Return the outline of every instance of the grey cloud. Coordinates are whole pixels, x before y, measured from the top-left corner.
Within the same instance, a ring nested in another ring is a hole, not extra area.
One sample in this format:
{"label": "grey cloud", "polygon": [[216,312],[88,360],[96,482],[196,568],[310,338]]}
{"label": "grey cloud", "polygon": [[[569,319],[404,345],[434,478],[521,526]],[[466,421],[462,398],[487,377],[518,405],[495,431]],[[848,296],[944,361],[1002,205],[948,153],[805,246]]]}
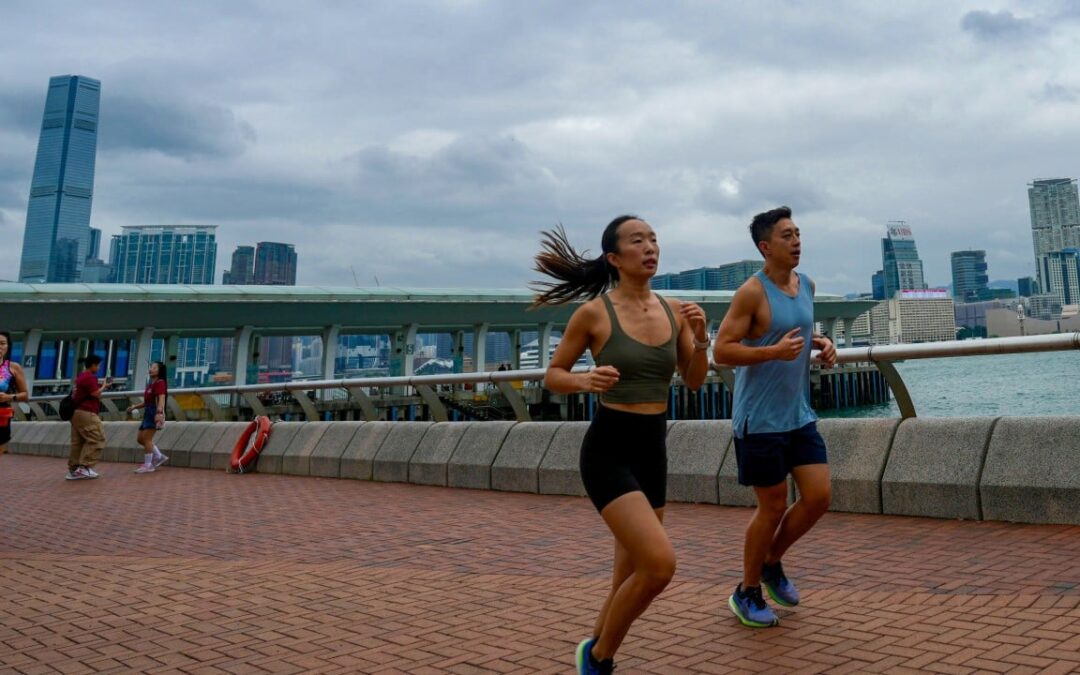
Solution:
{"label": "grey cloud", "polygon": [[356,186],[368,199],[384,202],[398,202],[402,200],[423,200],[431,207],[442,207],[456,210],[477,208],[514,203],[517,208],[524,208],[552,198],[554,191],[554,178],[525,145],[511,135],[468,135],[455,140],[429,157],[420,157],[394,151],[382,145],[366,147],[354,155],[357,172]]}
{"label": "grey cloud", "polygon": [[1040,101],[1052,103],[1074,103],[1080,100],[1080,88],[1067,86],[1052,82],[1047,82],[1036,97]]}
{"label": "grey cloud", "polygon": [[1026,40],[1045,32],[1032,19],[1017,17],[1011,11],[1005,10],[997,12],[985,10],[974,10],[964,15],[961,22],[961,27],[980,41],[989,42],[1014,42]]}
{"label": "grey cloud", "polygon": [[793,173],[776,171],[771,169],[753,169],[726,175],[708,171],[704,176],[698,194],[699,205],[706,210],[726,214],[742,216],[784,204],[790,206],[798,213],[810,213],[826,208],[827,197],[819,187]]}
{"label": "grey cloud", "polygon": [[156,151],[169,156],[185,159],[201,157],[222,158],[236,156],[243,153],[246,147],[255,141],[255,132],[251,125],[242,120],[238,120],[231,110],[221,105],[191,102],[178,99],[144,99],[122,93],[111,97],[103,84],[100,143],[101,150],[122,149],[142,151]]}

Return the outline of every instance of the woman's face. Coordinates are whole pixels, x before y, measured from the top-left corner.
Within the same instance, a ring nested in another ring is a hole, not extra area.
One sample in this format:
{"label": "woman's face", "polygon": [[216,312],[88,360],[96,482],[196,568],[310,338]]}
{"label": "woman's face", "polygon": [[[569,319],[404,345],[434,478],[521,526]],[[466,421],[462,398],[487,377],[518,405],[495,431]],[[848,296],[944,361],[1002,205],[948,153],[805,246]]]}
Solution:
{"label": "woman's face", "polygon": [[159,375],[159,368],[157,363],[152,363],[149,368],[149,373],[151,377],[157,378]]}
{"label": "woman's face", "polygon": [[6,336],[0,335],[0,361],[8,355],[10,346],[8,340]]}
{"label": "woman's face", "polygon": [[645,221],[633,219],[620,224],[617,233],[617,253],[608,254],[608,261],[618,269],[621,276],[651,277],[655,274],[658,266],[660,250],[654,230]]}

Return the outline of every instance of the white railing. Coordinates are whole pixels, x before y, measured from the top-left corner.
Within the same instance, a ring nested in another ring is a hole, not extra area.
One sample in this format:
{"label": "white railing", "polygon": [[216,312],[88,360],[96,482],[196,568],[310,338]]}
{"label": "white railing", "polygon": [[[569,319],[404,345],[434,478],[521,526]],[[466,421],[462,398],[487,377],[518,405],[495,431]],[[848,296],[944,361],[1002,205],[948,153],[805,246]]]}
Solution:
{"label": "white railing", "polygon": [[[318,412],[307,392],[325,392],[322,400],[327,400],[331,391],[344,391],[355,400],[367,420],[378,419],[371,390],[395,389],[400,390],[413,389],[429,407],[434,420],[445,421],[449,414],[434,387],[473,384],[491,384],[506,397],[519,420],[530,420],[525,399],[512,383],[517,382],[541,382],[545,374],[545,369],[518,370],[419,376],[395,376],[349,379],[310,380],[235,386],[218,386],[172,390],[169,400],[174,416],[180,417],[182,412],[175,400],[176,395],[199,395],[216,420],[225,418],[221,398],[236,396],[243,398],[257,415],[267,413],[259,394],[289,391],[309,419],[318,419]],[[878,368],[891,388],[902,417],[915,417],[915,409],[907,388],[894,363],[901,360],[1073,350],[1080,349],[1080,332],[1063,334],[846,348],[837,350],[837,364],[871,363]],[[141,390],[106,391],[102,397],[103,404],[110,413],[120,415],[113,399],[132,399],[142,396]],[[39,420],[49,417],[40,406],[41,402],[61,400],[63,394],[37,396],[30,404]],[[734,384],[733,368],[714,364],[712,370],[732,389]],[[591,367],[575,367],[573,372],[587,372]]]}

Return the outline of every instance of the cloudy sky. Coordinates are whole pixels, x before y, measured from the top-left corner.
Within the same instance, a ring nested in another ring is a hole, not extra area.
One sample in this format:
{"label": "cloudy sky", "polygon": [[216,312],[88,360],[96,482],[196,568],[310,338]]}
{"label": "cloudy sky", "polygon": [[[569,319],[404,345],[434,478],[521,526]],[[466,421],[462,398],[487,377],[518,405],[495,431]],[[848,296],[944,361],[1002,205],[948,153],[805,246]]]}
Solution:
{"label": "cloudy sky", "polygon": [[755,212],[783,203],[791,205],[804,235],[804,268],[827,293],[869,290],[886,221],[906,219],[916,236],[931,285],[949,284],[948,252],[964,248],[986,248],[992,280],[1034,273],[1026,184],[1036,177],[1080,176],[1080,3],[913,0],[905,2],[525,2],[472,0],[279,2],[83,3],[5,1],[0,32],[0,225],[2,278],[17,276],[29,186],[48,77],[78,73],[102,80],[101,120],[92,224],[111,236],[126,224],[219,224],[218,281],[235,245],[270,239],[297,245],[300,284],[332,285],[386,285],[422,287],[523,287],[529,279],[539,231],[562,222],[577,245],[597,253],[602,226],[620,212],[640,213],[658,229],[664,272],[757,256],[745,228]]}

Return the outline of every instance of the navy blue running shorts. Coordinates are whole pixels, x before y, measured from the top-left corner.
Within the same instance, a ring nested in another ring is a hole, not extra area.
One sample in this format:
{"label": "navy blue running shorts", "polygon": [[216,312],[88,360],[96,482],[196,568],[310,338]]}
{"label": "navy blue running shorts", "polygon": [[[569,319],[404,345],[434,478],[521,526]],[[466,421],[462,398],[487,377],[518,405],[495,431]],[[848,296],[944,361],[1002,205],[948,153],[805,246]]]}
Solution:
{"label": "navy blue running shorts", "polygon": [[743,438],[734,438],[738,471],[738,481],[740,485],[763,487],[776,485],[784,481],[793,468],[804,465],[827,463],[827,452],[825,442],[817,430],[815,421],[789,432],[743,434]]}
{"label": "navy blue running shorts", "polygon": [[666,450],[667,413],[641,414],[619,411],[599,405],[595,416],[587,431],[581,447],[579,463],[583,484],[598,513],[611,502],[626,493],[641,491],[654,509],[664,507],[666,502],[667,459]]}

